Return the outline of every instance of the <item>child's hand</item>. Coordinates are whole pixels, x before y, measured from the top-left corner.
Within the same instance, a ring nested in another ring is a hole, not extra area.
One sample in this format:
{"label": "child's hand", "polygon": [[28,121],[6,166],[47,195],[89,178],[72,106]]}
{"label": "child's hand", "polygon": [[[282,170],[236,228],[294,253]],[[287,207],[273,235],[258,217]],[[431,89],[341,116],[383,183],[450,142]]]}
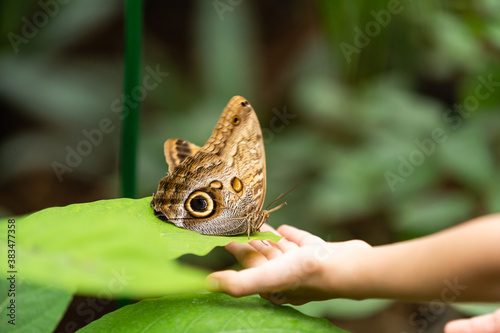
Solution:
{"label": "child's hand", "polygon": [[461,319],[450,322],[445,326],[444,333],[493,333],[500,332],[500,309],[493,313],[467,319]]}
{"label": "child's hand", "polygon": [[236,297],[244,296],[258,293],[264,298],[278,304],[288,303],[299,305],[312,301],[329,299],[342,296],[345,291],[344,285],[351,277],[347,275],[349,263],[354,261],[368,251],[371,251],[371,246],[364,242],[358,240],[336,243],[328,243],[316,236],[293,227],[284,225],[275,230],[267,225],[263,225],[261,231],[272,231],[285,237],[276,243],[259,241],[253,241],[247,244],[230,243],[226,247],[236,258],[245,269],[238,272],[230,270],[212,273],[208,278],[209,290],[216,292],[223,292]]}

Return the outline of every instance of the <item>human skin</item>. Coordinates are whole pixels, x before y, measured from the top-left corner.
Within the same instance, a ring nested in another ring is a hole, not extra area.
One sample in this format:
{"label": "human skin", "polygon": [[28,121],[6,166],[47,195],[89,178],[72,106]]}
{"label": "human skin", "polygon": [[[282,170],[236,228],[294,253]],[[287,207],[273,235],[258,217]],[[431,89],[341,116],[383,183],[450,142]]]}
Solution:
{"label": "human skin", "polygon": [[230,243],[226,247],[237,259],[245,269],[238,271],[229,270],[212,273],[208,278],[208,287],[210,291],[222,292],[237,297],[256,294],[277,304],[288,303],[298,305],[313,301],[340,298],[360,299],[381,298],[414,301],[441,301],[446,302],[469,301],[483,302],[500,301],[500,213],[478,218],[432,235],[403,242],[373,247],[359,239],[343,242],[327,242],[305,231],[284,225],[275,230],[265,224],[261,230],[269,230],[285,237],[276,243],[271,242],[253,241],[247,244]]}
{"label": "human skin", "polygon": [[463,319],[455,320],[450,322],[445,326],[444,333],[500,333],[500,309],[493,313],[475,317],[468,319]]}
{"label": "human skin", "polygon": [[314,235],[287,225],[280,226],[277,231],[266,225],[261,229],[276,232],[285,237],[276,243],[256,241],[245,244],[230,243],[226,247],[245,268],[238,272],[229,270],[213,273],[209,277],[209,289],[237,296],[244,296],[258,293],[269,300],[271,294],[281,293],[280,300],[274,298],[275,303],[303,304],[307,302],[335,298],[349,298],[353,299],[382,298],[419,301],[431,301],[437,299],[447,302],[456,301],[500,301],[500,214],[482,217],[429,236],[387,245],[374,247],[360,240],[341,242],[326,242]]}
{"label": "human skin", "polygon": [[[238,297],[257,293],[275,303],[303,304],[312,301],[339,298],[365,299],[370,298],[388,298],[405,300],[454,302],[459,301],[500,301],[500,214],[478,218],[432,235],[404,242],[374,247],[365,242],[358,240],[343,242],[327,242],[307,232],[285,225],[276,230],[265,224],[261,231],[272,231],[285,237],[276,243],[270,242],[253,241],[248,244],[229,243],[226,247],[238,260],[245,269],[238,272],[229,270],[213,273],[208,278],[208,287],[210,291],[222,292]],[[500,333],[500,309],[494,313],[472,318],[450,321],[445,328],[444,333]]]}

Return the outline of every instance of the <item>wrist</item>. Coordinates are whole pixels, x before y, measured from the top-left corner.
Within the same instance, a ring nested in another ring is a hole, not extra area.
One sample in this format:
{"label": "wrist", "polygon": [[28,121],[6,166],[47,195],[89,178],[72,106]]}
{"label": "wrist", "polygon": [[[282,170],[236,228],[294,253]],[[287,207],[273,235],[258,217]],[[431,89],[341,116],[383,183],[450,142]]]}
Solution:
{"label": "wrist", "polygon": [[341,243],[327,243],[330,247],[330,254],[327,259],[321,262],[320,269],[320,275],[325,283],[326,289],[332,294],[330,298],[346,298],[359,300],[376,297],[373,288],[376,284],[372,275],[375,260],[376,252],[374,248],[364,241],[355,240]]}

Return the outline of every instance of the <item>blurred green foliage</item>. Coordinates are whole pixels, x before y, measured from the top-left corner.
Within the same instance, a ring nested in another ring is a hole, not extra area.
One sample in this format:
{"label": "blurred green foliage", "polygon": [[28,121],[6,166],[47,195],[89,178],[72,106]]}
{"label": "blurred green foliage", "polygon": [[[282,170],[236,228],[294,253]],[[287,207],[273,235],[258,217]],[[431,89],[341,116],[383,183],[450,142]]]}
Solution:
{"label": "blurred green foliage", "polygon": [[[254,106],[266,135],[268,203],[297,184],[298,188],[286,197],[288,206],[271,215],[270,224],[276,226],[285,223],[301,227],[333,242],[357,237],[376,245],[425,235],[483,214],[500,211],[500,59],[500,2],[495,0],[349,1],[318,1],[300,2],[235,2],[222,13],[208,1],[163,2],[145,0],[144,67],[159,68],[170,75],[143,97],[139,153],[138,197],[150,195],[167,170],[162,145],[167,138],[179,137],[202,145],[208,138],[225,104],[235,94],[246,96]],[[21,34],[24,16],[29,19],[42,9],[35,3],[0,1],[0,103],[4,117],[0,158],[1,211],[20,214],[49,206],[118,196],[119,116],[114,107],[121,104],[123,35],[122,4],[118,1],[98,2],[94,0],[61,5],[58,12],[25,44],[19,44],[17,54],[7,36],[10,32]],[[105,116],[117,127],[59,182],[54,174],[52,162],[65,162],[68,146],[75,149],[85,137],[81,131],[94,129]],[[417,142],[430,142],[434,129],[442,129],[447,139],[434,144],[432,153],[425,154]],[[419,162],[407,176],[400,176],[401,160],[412,160]],[[386,173],[403,177],[391,186]],[[357,49],[346,57],[345,44]],[[286,113],[295,116],[284,121],[277,115]]]}

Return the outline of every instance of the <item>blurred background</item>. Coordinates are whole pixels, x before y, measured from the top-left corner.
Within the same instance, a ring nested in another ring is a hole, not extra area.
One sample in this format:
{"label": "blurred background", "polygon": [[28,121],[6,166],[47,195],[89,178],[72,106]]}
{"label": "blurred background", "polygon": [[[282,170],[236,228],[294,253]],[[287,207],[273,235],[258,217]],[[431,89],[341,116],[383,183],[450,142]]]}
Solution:
{"label": "blurred background", "polygon": [[[497,0],[421,1],[402,0],[274,1],[219,0],[211,1],[144,1],[143,57],[142,84],[135,96],[123,96],[124,8],[123,1],[0,1],[0,129],[0,210],[3,215],[21,215],[52,206],[120,197],[119,168],[121,107],[141,101],[137,187],[137,197],[150,196],[167,170],[163,152],[163,141],[177,136],[202,146],[210,135],[226,103],[234,94],[247,97],[258,114],[265,138],[267,165],[267,203],[299,184],[286,198],[288,205],[272,215],[269,223],[274,226],[286,223],[310,231],[331,242],[359,238],[375,246],[429,234],[480,215],[500,211],[500,4]],[[447,306],[424,316],[425,304],[380,301],[354,302],[339,300],[303,306],[302,311],[327,318],[340,327],[355,332],[441,332],[445,321],[472,314],[472,310]],[[235,263],[232,257],[219,248],[202,260],[188,256],[184,260],[213,269],[227,268]],[[78,320],[81,327],[87,323],[71,306],[64,320]]]}

